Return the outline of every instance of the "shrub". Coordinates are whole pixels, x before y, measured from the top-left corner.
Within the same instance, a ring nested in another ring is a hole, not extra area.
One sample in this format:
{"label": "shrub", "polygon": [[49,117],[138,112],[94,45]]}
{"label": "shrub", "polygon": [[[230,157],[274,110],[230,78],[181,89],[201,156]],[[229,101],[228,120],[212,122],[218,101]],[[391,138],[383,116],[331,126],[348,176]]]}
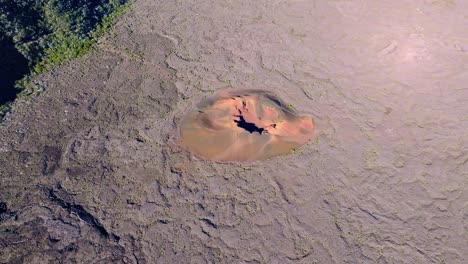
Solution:
{"label": "shrub", "polygon": [[[121,15],[131,0],[0,0],[0,41],[12,41],[16,50],[26,58],[29,69],[29,74],[16,82],[16,86],[21,89],[28,83],[32,76],[49,70],[56,65],[82,55],[89,51],[98,38],[109,29],[117,16]],[[5,105],[0,110],[0,117],[5,111]],[[5,103],[0,101],[0,106]]]}

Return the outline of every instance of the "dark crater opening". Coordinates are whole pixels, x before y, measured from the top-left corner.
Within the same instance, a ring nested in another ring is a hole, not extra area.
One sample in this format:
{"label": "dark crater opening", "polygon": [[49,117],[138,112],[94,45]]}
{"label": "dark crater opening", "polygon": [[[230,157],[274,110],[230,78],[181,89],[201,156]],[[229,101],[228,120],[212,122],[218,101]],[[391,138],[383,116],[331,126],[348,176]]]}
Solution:
{"label": "dark crater opening", "polygon": [[28,61],[21,53],[17,51],[12,40],[9,38],[0,38],[0,106],[8,102],[14,101],[17,95],[20,90],[15,88],[15,84],[17,80],[20,80],[24,76],[29,73]]}
{"label": "dark crater opening", "polygon": [[237,125],[239,127],[244,129],[250,133],[258,132],[260,135],[264,132],[266,132],[267,131],[263,128],[257,126],[256,124],[252,123],[246,121],[243,116],[241,111],[239,109],[239,115],[236,115],[234,116],[239,118],[239,120],[234,120],[234,121]]}

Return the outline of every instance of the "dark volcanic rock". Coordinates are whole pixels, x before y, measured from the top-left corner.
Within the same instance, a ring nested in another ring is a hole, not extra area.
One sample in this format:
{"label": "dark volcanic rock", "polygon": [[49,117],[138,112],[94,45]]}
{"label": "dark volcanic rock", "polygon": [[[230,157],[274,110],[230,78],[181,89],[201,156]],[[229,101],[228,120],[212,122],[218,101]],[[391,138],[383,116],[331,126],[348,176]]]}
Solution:
{"label": "dark volcanic rock", "polygon": [[[29,100],[18,101],[0,126],[0,263],[364,263],[468,263],[466,232],[468,227],[467,178],[468,114],[466,23],[467,1],[191,1],[169,1],[139,0],[109,36],[100,40],[95,51],[82,59],[66,64],[34,80],[34,84],[45,91]],[[197,159],[177,145],[177,125],[183,116],[201,100],[226,87],[273,91],[295,108],[316,118],[318,136],[290,155],[248,163],[219,163]]]}

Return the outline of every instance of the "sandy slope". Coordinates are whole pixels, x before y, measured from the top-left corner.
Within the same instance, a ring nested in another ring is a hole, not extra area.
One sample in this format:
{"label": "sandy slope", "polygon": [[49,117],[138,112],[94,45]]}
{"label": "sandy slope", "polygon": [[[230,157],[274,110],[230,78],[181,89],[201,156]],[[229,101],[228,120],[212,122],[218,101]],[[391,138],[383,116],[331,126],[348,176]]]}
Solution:
{"label": "sandy slope", "polygon": [[[138,0],[109,37],[102,40],[96,52],[38,79],[36,84],[46,91],[30,102],[19,103],[0,129],[0,200],[9,206],[0,216],[0,262],[21,263],[74,263],[467,263],[468,199],[467,195],[468,147],[468,34],[467,1],[164,1]],[[235,87],[272,90],[299,111],[314,115],[319,136],[294,154],[254,163],[216,163],[196,159],[175,145],[175,123],[201,99],[219,89]]]}

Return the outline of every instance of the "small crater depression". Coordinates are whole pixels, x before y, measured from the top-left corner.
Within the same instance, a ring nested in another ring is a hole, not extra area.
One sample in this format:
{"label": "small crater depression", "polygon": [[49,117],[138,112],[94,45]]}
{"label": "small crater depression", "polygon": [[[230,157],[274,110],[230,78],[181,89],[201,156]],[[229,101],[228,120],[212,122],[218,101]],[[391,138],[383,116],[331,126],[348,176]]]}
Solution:
{"label": "small crater depression", "polygon": [[217,161],[249,161],[266,159],[276,156],[289,153],[303,145],[313,137],[314,131],[314,125],[311,117],[299,115],[279,98],[270,92],[255,90],[244,90],[242,91],[225,91],[204,100],[198,104],[198,109],[187,114],[181,119],[179,126],[180,144],[196,155],[202,158]]}

